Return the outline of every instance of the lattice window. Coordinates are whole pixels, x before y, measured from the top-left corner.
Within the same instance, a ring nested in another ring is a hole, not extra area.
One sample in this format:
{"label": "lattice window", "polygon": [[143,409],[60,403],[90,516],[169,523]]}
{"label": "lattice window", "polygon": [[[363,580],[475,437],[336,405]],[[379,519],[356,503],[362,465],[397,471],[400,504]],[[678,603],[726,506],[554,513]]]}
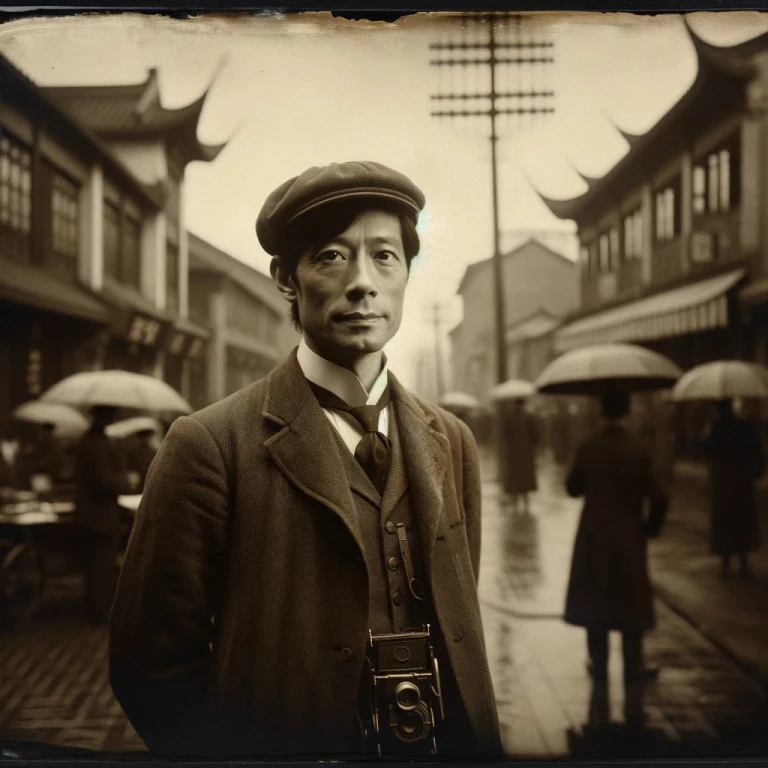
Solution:
{"label": "lattice window", "polygon": [[0,128],[0,250],[21,261],[31,261],[31,243],[30,239],[32,202],[31,155],[28,147],[4,130]]}
{"label": "lattice window", "polygon": [[76,260],[78,254],[79,240],[79,187],[72,181],[61,173],[54,171],[51,178],[51,218],[52,248],[56,254]]}

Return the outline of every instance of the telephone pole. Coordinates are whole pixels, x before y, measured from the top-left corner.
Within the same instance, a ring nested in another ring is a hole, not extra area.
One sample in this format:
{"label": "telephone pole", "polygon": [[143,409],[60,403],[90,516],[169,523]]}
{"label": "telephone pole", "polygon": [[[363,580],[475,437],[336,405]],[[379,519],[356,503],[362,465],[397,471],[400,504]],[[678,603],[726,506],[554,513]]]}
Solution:
{"label": "telephone pole", "polygon": [[[547,65],[555,62],[551,53],[554,43],[544,40],[519,40],[520,16],[502,13],[466,14],[462,18],[486,24],[487,40],[480,42],[440,43],[430,45],[431,50],[444,53],[461,52],[458,58],[438,58],[430,61],[431,66],[446,67],[489,67],[490,89],[486,92],[461,92],[433,94],[432,101],[465,102],[477,102],[488,108],[472,109],[443,109],[432,111],[431,116],[457,118],[481,117],[490,119],[492,203],[493,207],[493,270],[495,319],[496,379],[499,384],[507,379],[504,292],[502,277],[500,242],[497,147],[498,138],[497,119],[499,115],[533,115],[553,113],[552,99],[554,91],[537,89],[497,90],[497,77],[502,67]],[[510,42],[498,41],[499,22],[513,21],[518,34],[516,39]],[[470,50],[486,54],[479,58],[474,58],[469,55]],[[505,51],[519,52],[515,55],[498,55]],[[529,106],[521,106],[527,98]]]}
{"label": "telephone pole", "polygon": [[431,308],[432,312],[432,321],[434,333],[434,350],[435,362],[436,384],[437,394],[439,399],[445,392],[445,385],[443,363],[440,340],[440,328],[442,321],[440,304],[434,303]]}

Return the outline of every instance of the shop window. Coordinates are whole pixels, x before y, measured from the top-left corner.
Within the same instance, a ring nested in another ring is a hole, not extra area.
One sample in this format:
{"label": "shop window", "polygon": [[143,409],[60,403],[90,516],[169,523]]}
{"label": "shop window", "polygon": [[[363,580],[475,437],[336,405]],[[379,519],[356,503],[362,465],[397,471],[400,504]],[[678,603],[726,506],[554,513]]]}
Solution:
{"label": "shop window", "polygon": [[638,208],[625,216],[623,220],[624,246],[624,261],[633,261],[642,258],[643,244],[643,233],[642,210]]}
{"label": "shop window", "polygon": [[609,232],[609,245],[611,270],[615,270],[618,266],[620,259],[620,239],[618,227],[612,227]]}
{"label": "shop window", "polygon": [[3,129],[0,129],[0,251],[16,259],[27,262],[31,260],[31,211],[32,207],[31,156],[29,148]]}
{"label": "shop window", "polygon": [[79,187],[70,179],[58,171],[53,171],[51,178],[51,244],[54,254],[67,260],[76,266],[79,244]]}
{"label": "shop window", "polygon": [[680,195],[680,182],[679,178],[672,183],[658,190],[655,195],[655,230],[656,240],[663,241],[674,239],[680,233],[680,217],[679,213]]}
{"label": "shop window", "polygon": [[120,211],[118,207],[109,202],[105,201],[104,206],[103,236],[104,242],[104,271],[105,275],[117,281],[121,281]]}
{"label": "shop window", "polygon": [[126,215],[124,222],[123,252],[122,256],[123,266],[122,274],[123,282],[136,288],[140,289],[141,261],[141,223],[130,215]]}
{"label": "shop window", "polygon": [[178,313],[179,307],[179,259],[177,246],[169,242],[166,247],[166,309],[173,314]]}
{"label": "shop window", "polygon": [[740,162],[740,142],[737,135],[714,149],[696,163],[693,169],[692,181],[693,193],[693,210],[695,214],[725,212],[738,205],[740,196],[739,166]]}

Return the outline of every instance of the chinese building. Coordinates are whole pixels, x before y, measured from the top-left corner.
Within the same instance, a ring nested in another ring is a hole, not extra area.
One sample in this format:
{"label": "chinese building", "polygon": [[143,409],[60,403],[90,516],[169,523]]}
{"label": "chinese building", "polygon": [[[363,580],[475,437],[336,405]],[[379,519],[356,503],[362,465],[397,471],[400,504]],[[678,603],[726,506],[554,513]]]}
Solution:
{"label": "chinese building", "polygon": [[12,408],[37,396],[62,377],[83,370],[115,367],[159,375],[184,394],[189,393],[191,372],[210,334],[188,318],[188,256],[183,214],[184,170],[189,161],[212,161],[222,148],[205,146],[196,140],[196,127],[205,96],[179,110],[165,110],[160,103],[156,71],[152,71],[145,82],[136,86],[40,89],[5,57],[0,57],[0,378],[0,428],[6,428]]}
{"label": "chinese building", "polygon": [[[507,365],[509,378],[534,379],[552,358],[553,332],[563,318],[578,305],[578,274],[574,262],[534,239],[530,239],[502,256],[502,268],[506,321]],[[453,380],[453,388],[469,393],[481,400],[485,400],[489,389],[495,385],[495,317],[493,303],[493,264],[489,259],[470,265],[467,269],[458,290],[463,302],[463,320],[450,333]]]}
{"label": "chinese building", "polygon": [[28,78],[4,58],[0,56],[0,326],[0,419],[6,426],[11,408],[36,396],[63,376],[85,369],[101,367],[114,316],[110,305],[99,295],[102,283],[102,200],[105,178],[124,197],[131,200],[138,219],[153,215],[163,204],[158,192],[146,187],[100,142],[50,101]]}
{"label": "chinese building", "polygon": [[111,326],[105,365],[159,375],[183,394],[189,394],[189,377],[193,363],[190,355],[207,342],[208,332],[188,320],[188,250],[184,218],[184,171],[190,161],[212,162],[225,145],[209,146],[197,140],[197,126],[209,89],[191,104],[177,109],[166,109],[161,103],[157,69],[152,69],[143,83],[121,86],[75,86],[44,88],[43,94],[99,138],[161,204],[152,211],[139,210],[135,197],[116,186],[109,174],[101,177],[96,214],[103,245],[100,294],[114,309],[117,317]]}
{"label": "chinese building", "polygon": [[196,356],[190,394],[192,405],[198,408],[220,399],[263,377],[279,363],[298,342],[299,338],[288,317],[288,306],[271,278],[194,235],[189,233],[189,305],[190,319],[209,330],[210,340],[201,354]]}
{"label": "chinese building", "polygon": [[765,117],[768,104],[768,34],[728,49],[711,46],[688,30],[699,63],[696,78],[685,94],[648,132],[640,136],[625,134],[629,151],[603,178],[587,179],[588,188],[581,196],[568,200],[544,200],[556,216],[577,222],[580,242],[581,303],[578,309],[556,333],[557,350],[608,341],[638,342],[667,355],[685,369],[712,359],[732,357],[768,361],[768,233],[764,230],[768,212],[768,124]]}

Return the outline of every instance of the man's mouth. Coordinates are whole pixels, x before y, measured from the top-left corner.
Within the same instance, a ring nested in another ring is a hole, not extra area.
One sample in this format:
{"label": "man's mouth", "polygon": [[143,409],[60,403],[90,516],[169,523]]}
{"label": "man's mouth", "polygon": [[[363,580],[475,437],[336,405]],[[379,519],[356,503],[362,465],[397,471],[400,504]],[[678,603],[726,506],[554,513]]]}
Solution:
{"label": "man's mouth", "polygon": [[342,321],[370,321],[379,319],[383,316],[375,313],[351,312],[353,313],[340,313],[337,317]]}

